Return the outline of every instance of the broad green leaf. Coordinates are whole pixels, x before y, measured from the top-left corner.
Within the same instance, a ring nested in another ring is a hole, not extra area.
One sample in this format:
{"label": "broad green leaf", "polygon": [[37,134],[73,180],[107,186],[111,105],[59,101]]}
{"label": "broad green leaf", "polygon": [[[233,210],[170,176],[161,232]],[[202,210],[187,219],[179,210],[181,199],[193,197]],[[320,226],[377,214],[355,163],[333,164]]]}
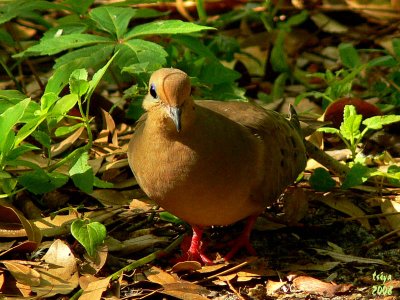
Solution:
{"label": "broad green leaf", "polygon": [[70,76],[72,72],[76,69],[83,68],[87,69],[91,68],[96,70],[97,69],[104,65],[104,63],[108,60],[114,49],[114,45],[106,45],[102,44],[104,45],[99,45],[87,47],[82,49],[76,50],[64,55],[58,59],[56,59],[55,72],[50,78],[45,88],[45,92],[53,92],[58,95],[64,87],[69,81]]}
{"label": "broad green leaf", "polygon": [[64,9],[65,7],[59,4],[53,3],[48,1],[36,0],[35,1],[29,0],[12,0],[14,1],[9,1],[1,6],[0,7],[0,25],[16,17],[21,16],[25,16],[31,13],[36,10],[42,11],[40,10],[59,9]]}
{"label": "broad green leaf", "polygon": [[114,184],[110,182],[105,181],[100,179],[95,176],[94,177],[94,186],[100,188],[113,188]]}
{"label": "broad green leaf", "polygon": [[332,178],[330,174],[326,169],[322,168],[316,168],[311,176],[309,180],[309,182],[312,188],[317,191],[321,191],[324,192],[332,190],[335,187],[336,183]]}
{"label": "broad green leaf", "polygon": [[106,227],[102,224],[98,222],[93,222],[86,220],[76,219],[71,225],[71,232],[73,236],[85,249],[89,255],[89,256],[94,257],[96,253],[97,248],[101,245],[106,237],[107,232]]}
{"label": "broad green leaf", "polygon": [[346,105],[344,109],[344,118],[342,123],[340,127],[340,132],[342,136],[346,139],[350,141],[353,141],[357,139],[360,135],[360,130],[359,130],[361,123],[362,119],[362,115],[358,115],[354,106],[352,105]]}
{"label": "broad green leaf", "polygon": [[66,126],[58,127],[55,131],[55,136],[58,137],[59,137],[70,134],[71,133],[84,126],[84,123],[80,123],[70,126]]}
{"label": "broad green leaf", "polygon": [[42,38],[40,39],[43,40],[48,39],[52,39],[59,36],[66,36],[72,34],[80,34],[85,32],[88,28],[88,26],[83,23],[72,22],[65,24],[61,24],[58,26],[51,28],[44,33]]}
{"label": "broad green leaf", "polygon": [[159,0],[126,0],[124,1],[114,2],[109,5],[116,6],[121,6],[126,7],[124,6],[139,4],[143,4],[148,3],[146,4],[158,3],[161,1]]}
{"label": "broad green leaf", "polygon": [[42,111],[47,112],[54,103],[59,99],[57,94],[50,92],[46,93],[44,93],[40,100],[41,108]]}
{"label": "broad green leaf", "polygon": [[207,47],[204,44],[201,40],[195,37],[187,35],[175,35],[171,38],[179,44],[184,46],[190,49],[195,53],[203,57],[209,57],[216,58],[213,52]]}
{"label": "broad green leaf", "polygon": [[206,63],[204,64],[198,77],[200,78],[202,82],[207,84],[222,85],[228,83],[232,83],[241,76],[240,73],[226,67],[219,61],[215,59],[206,59]]}
{"label": "broad green leaf", "polygon": [[72,166],[69,171],[69,175],[70,175],[75,185],[84,192],[89,194],[93,192],[94,173],[92,167],[88,163],[88,156],[87,152],[83,152],[80,156]]}
{"label": "broad green leaf", "polygon": [[22,174],[18,179],[18,182],[23,186],[29,191],[35,194],[43,194],[49,192],[58,188],[64,185],[68,180],[68,176],[55,172],[49,173],[41,169],[36,169],[36,170]]}
{"label": "broad green leaf", "polygon": [[131,8],[127,7],[122,8],[118,7],[103,6],[92,9],[89,14],[92,20],[96,22],[99,28],[109,33],[117,39],[121,39],[126,32],[131,19],[135,14],[135,10]]}
{"label": "broad green leaf", "polygon": [[12,131],[4,132],[2,134],[0,144],[0,164],[1,166],[1,162],[7,157],[9,153],[13,148],[15,144],[15,135],[14,131],[10,130]]}
{"label": "broad green leaf", "polygon": [[[106,61],[110,58],[114,50],[115,46],[114,44],[100,44],[86,47],[69,52],[58,58],[55,61],[54,69],[57,69],[63,65],[73,63],[76,65],[75,69],[82,68],[87,69],[91,68],[96,69],[99,67],[104,65]],[[69,79],[69,73],[68,76]]]}
{"label": "broad green leaf", "polygon": [[79,98],[77,94],[68,94],[59,99],[54,106],[51,111],[51,115],[50,116],[57,118],[57,122],[67,113],[74,107],[77,102]]}
{"label": "broad green leaf", "polygon": [[387,171],[390,177],[388,179],[391,184],[399,186],[400,184],[400,166],[394,165],[390,165]]}
{"label": "broad green leaf", "polygon": [[45,132],[40,130],[37,130],[32,133],[32,137],[42,145],[47,148],[49,149],[51,145],[51,139],[48,133]]}
{"label": "broad green leaf", "polygon": [[95,0],[78,0],[80,1],[74,0],[66,0],[62,3],[71,7],[72,10],[76,13],[80,15],[85,15],[89,7],[93,4]]}
{"label": "broad green leaf", "polygon": [[3,28],[0,28],[0,41],[1,41],[9,46],[14,46],[15,44],[15,42],[11,35]]}
{"label": "broad green leaf", "polygon": [[[11,106],[27,98],[26,95],[17,90],[0,90],[0,100],[6,100],[11,102],[10,106]],[[5,109],[3,108],[3,104],[8,102],[2,101],[0,101],[0,113],[2,113]]]}
{"label": "broad green leaf", "polygon": [[6,162],[7,166],[10,162],[10,161],[15,160],[21,156],[23,154],[27,152],[36,150],[40,150],[41,149],[33,145],[26,143],[23,144],[11,150],[8,154],[6,158]]}
{"label": "broad green leaf", "polygon": [[306,21],[309,15],[308,11],[306,10],[302,10],[301,12],[292,16],[288,19],[286,23],[287,25],[293,27],[291,26],[296,26],[301,24]]}
{"label": "broad green leaf", "polygon": [[119,51],[115,63],[121,68],[123,72],[127,72],[131,74],[136,74],[144,72],[148,72],[151,73],[156,70],[160,68],[166,64],[166,58],[168,55],[166,51],[162,47],[155,43],[143,40],[137,39],[132,39],[117,47]]}
{"label": "broad green leaf", "polygon": [[376,116],[369,118],[365,119],[362,123],[363,124],[369,129],[377,130],[381,129],[384,125],[389,125],[387,124],[395,123],[400,121],[400,115],[385,115],[383,116]]}
{"label": "broad green leaf", "polygon": [[271,59],[270,59],[272,66],[273,70],[280,73],[287,72],[289,71],[289,67],[287,61],[286,51],[284,49],[284,41],[287,34],[285,31],[281,30],[278,34],[271,52]]}
{"label": "broad green leaf", "polygon": [[9,135],[13,128],[20,120],[24,114],[25,110],[28,106],[30,98],[23,100],[11,107],[10,107],[1,114],[0,115],[0,152],[4,151],[5,144],[6,140],[9,144],[10,140]]}
{"label": "broad green leaf", "polygon": [[199,25],[192,23],[188,22],[184,22],[180,20],[165,20],[159,21],[151,22],[136,26],[125,35],[124,39],[129,39],[140,36],[147,35],[175,34],[185,34],[198,32],[204,30],[215,30],[215,28],[206,26]]}
{"label": "broad green leaf", "polygon": [[87,99],[89,99],[102,78],[110,65],[114,59],[118,54],[118,53],[119,52],[115,53],[107,63],[107,64],[100,69],[93,75],[92,80],[89,81],[89,86],[87,94],[86,93]]}
{"label": "broad green leaf", "polygon": [[341,187],[343,189],[347,189],[356,186],[360,185],[366,181],[370,178],[371,174],[374,170],[367,167],[359,163],[355,163],[352,167],[346,177]]}
{"label": "broad green leaf", "polygon": [[398,64],[396,60],[391,56],[389,55],[385,55],[387,56],[383,56],[375,58],[369,61],[367,65],[369,67],[377,67],[375,66],[384,67],[394,67]]}
{"label": "broad green leaf", "polygon": [[352,44],[348,43],[341,43],[338,48],[339,50],[340,57],[343,64],[345,66],[349,68],[354,68],[361,65],[361,61],[356,49],[354,48]]}
{"label": "broad green leaf", "polygon": [[84,69],[78,69],[73,71],[70,77],[69,81],[70,93],[75,94],[80,97],[84,95],[87,91],[89,87],[88,78],[88,72]]}
{"label": "broad green leaf", "polygon": [[33,133],[34,130],[45,120],[46,120],[46,115],[41,115],[41,116],[26,123],[18,132],[15,139],[15,146],[19,145],[20,143]]}
{"label": "broad green leaf", "polygon": [[99,36],[88,34],[80,33],[82,34],[77,33],[75,34],[63,35],[51,38],[42,39],[39,44],[30,47],[24,51],[13,56],[13,57],[17,58],[30,56],[45,55],[52,55],[69,49],[78,48],[84,46],[94,45],[101,44],[105,44],[109,43],[113,41],[106,37]]}
{"label": "broad green leaf", "polygon": [[336,128],[326,127],[320,127],[322,128],[318,128],[317,131],[331,134],[337,134],[341,132]]}

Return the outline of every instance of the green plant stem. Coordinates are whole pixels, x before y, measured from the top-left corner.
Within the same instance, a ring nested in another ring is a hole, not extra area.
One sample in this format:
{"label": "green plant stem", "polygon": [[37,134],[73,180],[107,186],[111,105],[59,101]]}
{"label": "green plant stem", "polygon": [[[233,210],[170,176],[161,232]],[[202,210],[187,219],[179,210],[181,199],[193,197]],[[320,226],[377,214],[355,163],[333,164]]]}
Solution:
{"label": "green plant stem", "polygon": [[3,68],[7,74],[13,81],[17,88],[20,92],[23,92],[22,86],[21,85],[12,73],[11,71],[5,63],[1,57],[0,58],[0,63]]}
{"label": "green plant stem", "polygon": [[204,0],[196,0],[196,6],[198,15],[201,22],[204,23],[207,19],[207,13],[204,6]]}
{"label": "green plant stem", "polygon": [[[109,276],[110,277],[110,281],[118,279],[123,273],[132,271],[133,270],[151,262],[157,259],[166,255],[171,252],[177,247],[179,246],[183,239],[184,235],[182,235],[178,237],[178,238],[165,248],[161,250],[156,251],[138,260],[137,260],[126,266],[114,273]],[[72,300],[77,299],[82,295],[83,291],[81,288],[80,290],[73,295],[70,299]]]}

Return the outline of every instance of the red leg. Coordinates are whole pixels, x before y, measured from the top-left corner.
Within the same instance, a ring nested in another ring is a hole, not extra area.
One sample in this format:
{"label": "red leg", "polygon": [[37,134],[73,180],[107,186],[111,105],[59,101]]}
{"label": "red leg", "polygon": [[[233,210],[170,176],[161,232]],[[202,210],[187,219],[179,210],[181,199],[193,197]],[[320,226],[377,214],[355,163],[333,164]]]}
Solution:
{"label": "red leg", "polygon": [[233,258],[234,255],[242,248],[246,248],[247,252],[252,255],[256,255],[256,252],[250,242],[250,235],[258,215],[254,215],[247,218],[247,221],[245,227],[240,235],[237,239],[233,241],[233,247],[231,250],[224,258],[225,261],[228,261]]}
{"label": "red leg", "polygon": [[185,252],[181,258],[180,257],[179,261],[187,261],[194,260],[209,265],[213,264],[213,261],[206,256],[202,248],[202,241],[203,229],[200,227],[192,226],[193,234],[192,238],[191,239],[190,246],[188,250],[182,250]]}

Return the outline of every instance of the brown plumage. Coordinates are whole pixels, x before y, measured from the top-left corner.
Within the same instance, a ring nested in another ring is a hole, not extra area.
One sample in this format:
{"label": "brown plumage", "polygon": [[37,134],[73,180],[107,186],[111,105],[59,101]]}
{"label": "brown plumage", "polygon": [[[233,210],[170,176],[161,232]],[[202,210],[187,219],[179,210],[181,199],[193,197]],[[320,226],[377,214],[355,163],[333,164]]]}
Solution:
{"label": "brown plumage", "polygon": [[[187,259],[199,259],[209,263],[200,246],[202,227],[214,225],[227,225],[248,217],[250,221],[233,252],[243,247],[253,251],[248,242],[249,235],[256,216],[277,198],[287,186],[292,183],[304,168],[306,160],[304,144],[296,123],[287,120],[279,114],[248,103],[241,102],[193,101],[190,95],[191,88],[189,77],[179,69],[165,68],[157,71],[150,77],[149,92],[144,101],[143,106],[147,112],[139,121],[128,148],[128,160],[138,182],[147,195],[163,208],[192,225],[194,234],[191,247],[188,251]],[[232,258],[234,253],[229,253],[227,257]]]}

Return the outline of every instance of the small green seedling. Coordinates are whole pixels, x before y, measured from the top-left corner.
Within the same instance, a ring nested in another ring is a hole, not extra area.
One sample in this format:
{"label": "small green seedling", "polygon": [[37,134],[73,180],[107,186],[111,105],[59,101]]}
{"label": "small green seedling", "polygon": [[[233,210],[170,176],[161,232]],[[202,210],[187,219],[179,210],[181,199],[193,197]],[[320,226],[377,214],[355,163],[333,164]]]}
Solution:
{"label": "small green seedling", "polygon": [[89,256],[94,257],[99,246],[103,243],[107,233],[106,231],[106,227],[102,224],[98,222],[92,222],[89,220],[76,219],[71,226],[71,232],[73,236],[85,249],[89,255]]}
{"label": "small green seedling", "polygon": [[[357,147],[358,145],[369,130],[377,130],[382,129],[383,126],[400,121],[400,116],[394,115],[376,116],[362,120],[362,115],[357,114],[356,109],[353,105],[346,105],[344,109],[344,116],[343,121],[339,129],[331,127],[323,127],[318,129],[318,131],[338,135],[345,144],[347,148],[351,151],[353,162],[356,158],[357,154]],[[361,125],[366,126],[362,129]]]}

